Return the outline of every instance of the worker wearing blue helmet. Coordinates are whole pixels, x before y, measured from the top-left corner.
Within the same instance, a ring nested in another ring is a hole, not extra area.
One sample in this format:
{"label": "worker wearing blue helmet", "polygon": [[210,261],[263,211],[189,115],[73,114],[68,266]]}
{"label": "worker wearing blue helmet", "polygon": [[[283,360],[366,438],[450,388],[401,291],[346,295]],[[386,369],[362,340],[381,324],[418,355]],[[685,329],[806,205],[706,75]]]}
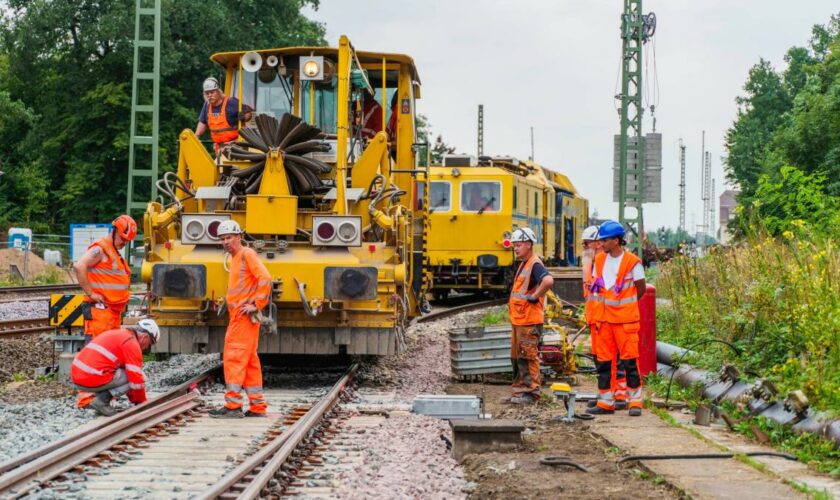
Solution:
{"label": "worker wearing blue helmet", "polygon": [[638,302],[645,292],[646,286],[644,272],[640,258],[625,249],[625,229],[619,222],[605,221],[599,228],[598,239],[602,242],[604,252],[595,257],[590,295],[602,305],[596,311],[594,320],[596,325],[593,335],[597,336],[596,368],[599,391],[597,405],[586,410],[592,414],[613,414],[616,408],[615,394],[612,385],[612,363],[618,354],[620,366],[624,368],[628,393],[629,416],[640,416],[642,407],[642,392],[640,372],[638,367],[640,318]]}

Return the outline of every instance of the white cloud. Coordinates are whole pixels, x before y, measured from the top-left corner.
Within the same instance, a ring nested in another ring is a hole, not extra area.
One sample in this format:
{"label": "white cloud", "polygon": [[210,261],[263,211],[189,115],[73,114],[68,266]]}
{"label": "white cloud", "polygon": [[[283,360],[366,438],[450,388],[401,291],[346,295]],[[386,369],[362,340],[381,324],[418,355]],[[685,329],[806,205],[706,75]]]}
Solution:
{"label": "white cloud", "polygon": [[[417,64],[423,85],[423,97],[418,104],[419,111],[429,117],[434,129],[462,151],[475,154],[477,104],[485,104],[485,153],[510,154],[524,158],[529,155],[529,126],[535,127],[537,161],[566,173],[602,216],[617,216],[617,205],[611,201],[612,136],[619,129],[614,104],[616,77],[620,59],[619,18],[623,3],[616,0],[457,0],[411,1],[379,0],[356,1],[322,0],[318,11],[307,11],[312,18],[326,23],[328,41],[335,46],[340,35],[347,34],[358,49],[408,53]],[[687,224],[693,215],[701,222],[700,179],[700,134],[705,128],[707,148],[713,155],[713,177],[717,178],[718,195],[723,189],[723,138],[736,113],[735,102],[750,68],[762,56],[781,68],[784,54],[790,46],[806,44],[813,24],[828,22],[830,15],[839,11],[835,0],[811,0],[795,4],[780,0],[651,0],[644,2],[644,11],[657,13],[656,55],[661,97],[657,109],[657,130],[663,133],[663,203],[645,205],[646,228],[677,225],[679,210],[677,140],[682,136],[687,144]],[[650,114],[646,114],[645,129],[651,126]]]}

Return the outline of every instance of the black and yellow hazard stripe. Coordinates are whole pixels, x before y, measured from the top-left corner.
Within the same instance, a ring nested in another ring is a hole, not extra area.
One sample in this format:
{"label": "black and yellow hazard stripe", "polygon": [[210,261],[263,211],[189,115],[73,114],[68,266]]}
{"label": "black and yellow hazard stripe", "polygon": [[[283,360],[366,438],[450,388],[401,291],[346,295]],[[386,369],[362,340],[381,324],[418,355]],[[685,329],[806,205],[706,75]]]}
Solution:
{"label": "black and yellow hazard stripe", "polygon": [[84,326],[84,310],[87,306],[83,294],[51,294],[50,299],[49,319],[51,326],[65,327],[69,327],[73,326],[80,327]]}

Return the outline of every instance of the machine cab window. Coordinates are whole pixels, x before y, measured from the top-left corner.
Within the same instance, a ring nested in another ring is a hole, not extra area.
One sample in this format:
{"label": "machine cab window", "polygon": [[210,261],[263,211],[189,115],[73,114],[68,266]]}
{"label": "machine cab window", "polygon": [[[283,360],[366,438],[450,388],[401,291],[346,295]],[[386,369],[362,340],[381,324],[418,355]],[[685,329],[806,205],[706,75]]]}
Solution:
{"label": "machine cab window", "polygon": [[449,182],[439,181],[432,181],[430,188],[430,200],[431,210],[435,212],[448,212],[451,208],[451,185]]}
{"label": "machine cab window", "polygon": [[494,181],[467,181],[461,183],[461,210],[465,212],[496,212],[500,211],[501,203],[501,183]]}

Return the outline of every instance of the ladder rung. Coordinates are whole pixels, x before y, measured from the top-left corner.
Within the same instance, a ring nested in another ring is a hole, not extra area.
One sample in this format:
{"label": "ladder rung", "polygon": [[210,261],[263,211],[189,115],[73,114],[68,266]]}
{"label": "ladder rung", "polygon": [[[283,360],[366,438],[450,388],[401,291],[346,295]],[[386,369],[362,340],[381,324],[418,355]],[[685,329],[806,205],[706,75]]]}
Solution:
{"label": "ladder rung", "polygon": [[153,48],[155,44],[154,40],[135,40],[135,45],[138,47],[146,47]]}
{"label": "ladder rung", "polygon": [[154,106],[152,105],[139,105],[139,104],[134,106],[134,111],[137,112],[153,112],[154,110]]}
{"label": "ladder rung", "polygon": [[153,144],[153,137],[147,136],[135,136],[131,138],[130,142],[134,144],[140,144],[149,145]]}
{"label": "ladder rung", "polygon": [[154,79],[155,75],[154,73],[150,72],[138,72],[135,76],[136,79],[149,80],[150,80]]}
{"label": "ladder rung", "polygon": [[139,8],[137,12],[141,15],[152,15],[152,16],[156,15],[156,9],[152,7],[152,8],[147,7],[145,8]]}
{"label": "ladder rung", "polygon": [[129,174],[133,177],[151,177],[153,174],[152,170],[146,169],[134,169],[129,172]]}

